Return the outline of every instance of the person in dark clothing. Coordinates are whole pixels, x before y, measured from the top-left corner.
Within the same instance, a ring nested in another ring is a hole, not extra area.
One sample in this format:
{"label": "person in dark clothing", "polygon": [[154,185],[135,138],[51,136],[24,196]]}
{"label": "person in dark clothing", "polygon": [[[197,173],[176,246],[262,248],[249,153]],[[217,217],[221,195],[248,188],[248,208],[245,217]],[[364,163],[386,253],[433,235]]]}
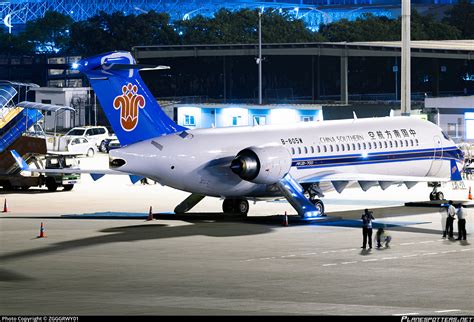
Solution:
{"label": "person in dark clothing", "polygon": [[467,236],[466,227],[466,211],[463,209],[462,204],[458,204],[457,216],[458,218],[458,236],[457,240],[466,240],[466,234]]}
{"label": "person in dark clothing", "polygon": [[372,221],[375,219],[372,213],[367,209],[365,209],[363,214],[361,218],[362,219],[363,237],[363,246],[360,248],[366,249],[367,242],[368,240],[369,245],[369,249],[372,249]]}

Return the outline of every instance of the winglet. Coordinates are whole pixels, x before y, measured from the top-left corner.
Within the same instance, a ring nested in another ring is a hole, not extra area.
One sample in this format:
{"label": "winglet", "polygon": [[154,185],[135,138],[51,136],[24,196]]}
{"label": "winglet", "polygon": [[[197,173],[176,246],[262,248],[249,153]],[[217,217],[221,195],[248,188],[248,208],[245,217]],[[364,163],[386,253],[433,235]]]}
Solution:
{"label": "winglet", "polygon": [[462,181],[462,178],[455,160],[451,159],[450,166],[451,177],[451,181]]}
{"label": "winglet", "polygon": [[18,154],[16,150],[10,150],[11,153],[13,157],[17,163],[21,170],[25,171],[29,171],[29,167],[28,165],[22,157]]}
{"label": "winglet", "polygon": [[96,181],[103,177],[106,174],[96,173],[91,173],[90,175],[94,181]]}
{"label": "winglet", "polygon": [[130,179],[132,183],[133,184],[134,184],[144,178],[145,177],[133,175],[129,175]]}

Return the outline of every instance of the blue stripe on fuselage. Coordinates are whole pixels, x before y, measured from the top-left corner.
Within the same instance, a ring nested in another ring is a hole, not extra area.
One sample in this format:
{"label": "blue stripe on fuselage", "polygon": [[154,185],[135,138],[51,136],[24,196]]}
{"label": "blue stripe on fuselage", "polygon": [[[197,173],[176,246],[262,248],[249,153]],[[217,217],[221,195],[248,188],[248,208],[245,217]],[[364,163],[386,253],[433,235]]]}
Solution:
{"label": "blue stripe on fuselage", "polygon": [[441,149],[429,149],[411,150],[399,151],[377,152],[369,153],[365,156],[361,154],[356,154],[329,156],[313,157],[297,158],[293,159],[292,166],[301,169],[340,166],[359,165],[376,163],[397,162],[417,160],[433,160],[435,152],[440,154],[436,159],[462,161],[462,155],[457,147],[449,147],[442,150],[442,157],[441,155]]}

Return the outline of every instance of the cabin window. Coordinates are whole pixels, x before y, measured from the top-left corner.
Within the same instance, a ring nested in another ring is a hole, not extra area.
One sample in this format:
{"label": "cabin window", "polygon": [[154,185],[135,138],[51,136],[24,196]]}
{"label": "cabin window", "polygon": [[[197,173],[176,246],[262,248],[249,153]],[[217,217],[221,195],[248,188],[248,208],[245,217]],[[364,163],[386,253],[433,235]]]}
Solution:
{"label": "cabin window", "polygon": [[382,143],[383,142],[379,141],[379,148],[382,149]]}
{"label": "cabin window", "polygon": [[390,148],[393,148],[393,142],[391,141],[389,141],[389,144]]}
{"label": "cabin window", "polygon": [[415,146],[414,145],[413,139],[410,139],[410,142],[411,146]]}
{"label": "cabin window", "polygon": [[330,152],[334,152],[333,146],[331,145],[328,147],[330,148]]}
{"label": "cabin window", "polygon": [[357,143],[358,150],[361,150],[361,144],[359,143]]}
{"label": "cabin window", "polygon": [[323,146],[323,150],[325,154],[327,151],[327,147],[325,146]]}
{"label": "cabin window", "polygon": [[315,151],[313,146],[311,146],[311,152],[313,155]]}
{"label": "cabin window", "polygon": [[340,145],[336,144],[336,152],[339,152],[339,146]]}
{"label": "cabin window", "polygon": [[306,146],[304,148],[305,154],[308,154],[308,150]]}
{"label": "cabin window", "polygon": [[388,145],[387,141],[384,141],[384,146],[387,150],[388,147]]}
{"label": "cabin window", "polygon": [[350,145],[348,142],[346,146],[347,147],[347,151],[350,151]]}
{"label": "cabin window", "polygon": [[321,153],[321,147],[319,146],[317,146],[317,152],[320,153]]}
{"label": "cabin window", "polygon": [[298,154],[301,154],[302,153],[301,148],[302,147],[298,147]]}
{"label": "cabin window", "polygon": [[363,149],[366,150],[367,148],[367,146],[365,142],[363,144]]}
{"label": "cabin window", "polygon": [[403,147],[404,146],[403,141],[404,140],[400,140],[400,147]]}
{"label": "cabin window", "polygon": [[341,149],[343,153],[345,150],[345,145],[343,144],[341,144]]}
{"label": "cabin window", "polygon": [[398,141],[395,140],[394,142],[395,148],[398,148]]}
{"label": "cabin window", "polygon": [[417,138],[416,140],[415,138],[416,146],[419,146],[419,142]]}
{"label": "cabin window", "polygon": [[356,149],[356,147],[355,143],[352,143],[352,148],[355,152]]}
{"label": "cabin window", "polygon": [[407,139],[405,139],[405,141],[406,145],[404,146],[408,147],[409,145],[409,143]]}
{"label": "cabin window", "polygon": [[291,153],[294,155],[295,154],[295,150],[292,146],[291,151]]}

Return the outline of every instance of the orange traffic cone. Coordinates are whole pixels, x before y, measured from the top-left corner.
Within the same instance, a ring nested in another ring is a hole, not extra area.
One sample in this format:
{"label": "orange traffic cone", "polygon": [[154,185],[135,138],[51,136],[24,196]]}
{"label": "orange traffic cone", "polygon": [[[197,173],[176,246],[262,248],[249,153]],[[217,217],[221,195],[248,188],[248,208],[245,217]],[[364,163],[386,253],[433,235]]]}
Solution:
{"label": "orange traffic cone", "polygon": [[152,221],[154,219],[152,211],[152,206],[150,206],[149,213],[147,219],[147,221]]}
{"label": "orange traffic cone", "polygon": [[286,211],[285,212],[283,224],[284,227],[288,227],[288,219]]}
{"label": "orange traffic cone", "polygon": [[3,213],[4,213],[8,212],[7,201],[5,197],[4,206]]}
{"label": "orange traffic cone", "polygon": [[38,237],[36,238],[44,238],[46,237],[44,233],[44,229],[45,231],[43,224],[43,222],[41,222],[40,231],[40,233]]}
{"label": "orange traffic cone", "polygon": [[470,200],[474,200],[473,199],[471,191],[471,187],[469,187],[468,199]]}

